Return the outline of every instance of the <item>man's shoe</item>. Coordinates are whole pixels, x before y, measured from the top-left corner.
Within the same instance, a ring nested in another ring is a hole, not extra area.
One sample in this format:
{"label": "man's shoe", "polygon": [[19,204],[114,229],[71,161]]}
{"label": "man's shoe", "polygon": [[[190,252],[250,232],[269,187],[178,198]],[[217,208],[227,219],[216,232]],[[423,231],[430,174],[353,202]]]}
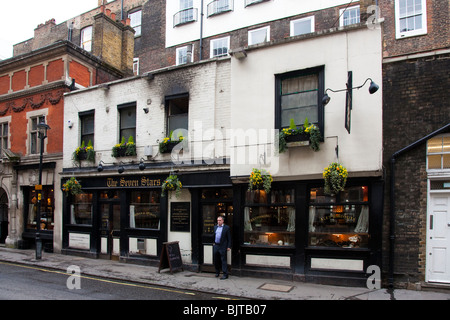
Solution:
{"label": "man's shoe", "polygon": [[228,279],[228,276],[227,275],[224,275],[219,279],[222,280]]}
{"label": "man's shoe", "polygon": [[219,277],[219,273],[217,273],[216,272],[215,277]]}

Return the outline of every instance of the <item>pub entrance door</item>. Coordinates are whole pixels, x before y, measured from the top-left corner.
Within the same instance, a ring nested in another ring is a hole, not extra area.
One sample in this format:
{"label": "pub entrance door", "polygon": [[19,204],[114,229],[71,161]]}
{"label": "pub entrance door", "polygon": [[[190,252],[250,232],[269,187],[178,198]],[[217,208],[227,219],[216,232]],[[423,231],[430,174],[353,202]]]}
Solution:
{"label": "pub entrance door", "polygon": [[119,260],[120,252],[120,213],[121,209],[118,194],[109,194],[106,198],[101,196],[99,206],[100,213],[99,215],[101,220],[100,223],[100,249],[101,247],[100,257],[106,259]]}
{"label": "pub entrance door", "polygon": [[[224,223],[228,225],[231,230],[231,234],[233,234],[233,193],[232,189],[224,188],[214,189],[206,189],[202,190],[202,196],[200,205],[201,211],[201,226],[200,247],[201,253],[200,265],[201,271],[211,272],[215,272],[213,257],[214,227],[217,223],[217,217],[220,216],[224,217]],[[229,271],[231,267],[231,251],[228,251],[228,259]]]}

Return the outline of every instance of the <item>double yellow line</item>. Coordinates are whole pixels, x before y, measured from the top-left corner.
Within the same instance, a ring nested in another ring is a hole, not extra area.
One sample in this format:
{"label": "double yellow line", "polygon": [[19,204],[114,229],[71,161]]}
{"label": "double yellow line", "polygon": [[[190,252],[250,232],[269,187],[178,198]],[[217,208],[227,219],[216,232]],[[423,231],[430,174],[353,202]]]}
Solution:
{"label": "double yellow line", "polygon": [[197,295],[191,292],[181,291],[172,289],[156,287],[152,286],[133,283],[129,283],[111,280],[100,278],[82,275],[71,274],[61,271],[47,269],[39,267],[25,265],[6,262],[0,261],[0,264],[8,265],[18,267],[30,269],[50,273],[61,274],[67,276],[77,276],[83,279],[87,279],[102,282],[132,287],[136,287],[154,290],[170,292],[171,293],[175,293],[193,296]]}

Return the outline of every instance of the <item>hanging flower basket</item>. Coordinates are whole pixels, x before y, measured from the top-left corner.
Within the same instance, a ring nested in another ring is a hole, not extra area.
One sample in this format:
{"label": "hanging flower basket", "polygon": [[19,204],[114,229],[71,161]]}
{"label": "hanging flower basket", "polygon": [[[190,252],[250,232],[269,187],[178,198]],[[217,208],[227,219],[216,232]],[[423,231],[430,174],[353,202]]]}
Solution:
{"label": "hanging flower basket", "polygon": [[68,195],[70,194],[75,195],[83,193],[81,189],[82,187],[80,183],[75,177],[71,177],[64,185],[63,183],[63,191]]}
{"label": "hanging flower basket", "polygon": [[271,184],[273,181],[272,175],[264,170],[261,170],[253,168],[249,178],[249,185],[248,189],[249,191],[254,190],[265,190],[266,193],[269,193],[271,188]]}
{"label": "hanging flower basket", "polygon": [[177,175],[170,175],[164,182],[162,185],[162,194],[160,194],[164,197],[165,196],[167,191],[175,191],[175,194],[177,198],[179,198],[182,187],[182,183],[181,182],[178,178]]}
{"label": "hanging flower basket", "polygon": [[325,184],[324,192],[327,194],[336,194],[340,191],[343,191],[345,187],[348,175],[347,169],[338,163],[333,163],[326,167],[323,172],[323,176]]}

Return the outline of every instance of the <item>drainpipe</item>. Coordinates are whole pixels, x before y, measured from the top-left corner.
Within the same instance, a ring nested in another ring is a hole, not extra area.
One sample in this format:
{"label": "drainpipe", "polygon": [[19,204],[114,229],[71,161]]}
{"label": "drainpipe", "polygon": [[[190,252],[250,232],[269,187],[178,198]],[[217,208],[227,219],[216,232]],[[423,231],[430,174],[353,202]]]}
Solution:
{"label": "drainpipe", "polygon": [[395,235],[395,162],[396,158],[423,143],[425,143],[430,139],[439,134],[450,131],[450,123],[441,128],[416,141],[405,147],[393,153],[390,159],[390,170],[391,168],[390,177],[390,228],[389,239],[390,243],[389,262],[389,275],[388,279],[390,288],[394,288],[394,261],[395,253],[394,255]]}
{"label": "drainpipe", "polygon": [[201,0],[201,5],[200,22],[200,30],[199,51],[199,61],[203,60],[202,59],[203,40],[203,18],[204,14],[203,9],[204,2],[205,1]]}
{"label": "drainpipe", "polygon": [[125,20],[124,19],[124,12],[123,5],[123,3],[124,5],[123,0],[121,0],[121,21]]}

